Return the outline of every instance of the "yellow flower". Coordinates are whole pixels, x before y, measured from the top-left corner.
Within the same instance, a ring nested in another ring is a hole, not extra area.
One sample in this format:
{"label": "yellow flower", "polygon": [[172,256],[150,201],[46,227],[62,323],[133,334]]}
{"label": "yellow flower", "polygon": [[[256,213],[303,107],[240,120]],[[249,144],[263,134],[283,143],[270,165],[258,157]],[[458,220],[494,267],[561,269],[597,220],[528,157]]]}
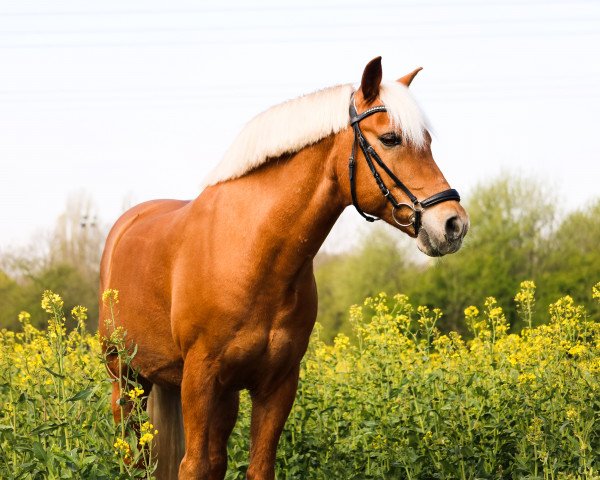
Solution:
{"label": "yellow flower", "polygon": [[141,426],[141,435],[139,441],[139,445],[142,447],[153,440],[154,436],[158,434],[158,430],[154,429],[153,423],[148,422],[144,422]]}
{"label": "yellow flower", "polygon": [[87,308],[83,306],[76,306],[71,310],[71,314],[73,318],[79,321],[85,321],[87,318]]}
{"label": "yellow flower", "polygon": [[542,440],[543,436],[543,422],[539,417],[534,417],[531,423],[528,428],[528,432],[526,437],[529,442],[533,444],[538,444]]}
{"label": "yellow flower", "polygon": [[393,298],[396,302],[403,305],[408,303],[409,299],[410,298],[406,295],[402,294],[395,294]]}
{"label": "yellow flower", "polygon": [[517,356],[514,354],[510,354],[507,359],[509,363],[513,366],[514,366],[518,365],[519,361]]}
{"label": "yellow flower", "polygon": [[[126,335],[126,331],[121,325],[112,331],[108,340],[111,344],[116,346],[120,348],[124,348],[124,343]],[[112,323],[106,322],[111,327],[115,327]]]}
{"label": "yellow flower", "polygon": [[66,333],[65,321],[65,317],[59,318],[52,318],[52,317],[48,320],[48,324],[47,333],[49,338],[53,340],[64,337]]}
{"label": "yellow flower", "polygon": [[476,317],[479,315],[479,311],[477,308],[477,307],[470,305],[472,306],[467,307],[464,311],[465,316],[469,318]]}
{"label": "yellow flower", "polygon": [[584,355],[587,351],[586,345],[578,344],[569,349],[568,352],[571,355],[576,357]]}
{"label": "yellow flower", "polygon": [[151,434],[149,433],[145,433],[147,434],[143,434],[140,438],[139,443],[140,446],[143,446],[151,441],[155,437]]}
{"label": "yellow flower", "polygon": [[57,294],[56,294],[49,290],[46,290],[43,294],[41,304],[42,309],[48,313],[53,313],[62,309],[64,303],[61,297]]}
{"label": "yellow flower", "polygon": [[520,304],[520,305],[533,302],[534,300],[534,296],[536,287],[534,281],[523,281],[520,285],[520,291],[516,295],[514,299],[516,303]]}
{"label": "yellow flower", "polygon": [[536,378],[536,376],[532,373],[523,373],[519,375],[518,379],[518,383],[523,384],[533,382]]}
{"label": "yellow flower", "polygon": [[493,308],[497,303],[497,300],[493,297],[489,296],[491,297],[487,297],[484,302],[485,307],[486,307],[489,309]]}
{"label": "yellow flower", "polygon": [[118,297],[119,293],[118,290],[114,289],[108,289],[104,291],[102,295],[102,299],[104,303],[111,303],[116,304],[119,302]]}
{"label": "yellow flower", "polygon": [[24,311],[21,311],[18,315],[18,320],[22,325],[29,324],[29,323],[31,316],[28,312]]}
{"label": "yellow flower", "polygon": [[339,333],[334,339],[334,345],[337,350],[342,351],[346,350],[350,344],[350,339],[345,334],[341,333]]}
{"label": "yellow flower", "polygon": [[566,412],[566,416],[568,420],[573,420],[577,418],[578,416],[578,415],[577,411],[573,408],[569,408]]}
{"label": "yellow flower", "polygon": [[121,438],[117,438],[113,446],[115,449],[115,455],[120,455],[124,457],[125,458],[130,458],[131,454],[131,449],[129,445],[126,441]]}
{"label": "yellow flower", "polygon": [[592,298],[600,301],[600,282],[597,282],[592,288]]}
{"label": "yellow flower", "polygon": [[134,387],[133,389],[128,392],[127,393],[127,394],[131,400],[134,400],[144,394],[144,390],[143,389],[138,387]]}

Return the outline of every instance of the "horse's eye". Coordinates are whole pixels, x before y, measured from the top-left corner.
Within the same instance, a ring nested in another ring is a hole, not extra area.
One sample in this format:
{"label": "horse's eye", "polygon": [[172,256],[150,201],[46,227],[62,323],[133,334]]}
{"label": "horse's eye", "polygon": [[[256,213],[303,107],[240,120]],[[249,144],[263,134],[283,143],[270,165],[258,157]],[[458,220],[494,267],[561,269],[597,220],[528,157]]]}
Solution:
{"label": "horse's eye", "polygon": [[379,141],[380,140],[382,144],[388,147],[392,147],[397,146],[401,144],[401,137],[392,131],[391,133],[387,133],[379,137]]}

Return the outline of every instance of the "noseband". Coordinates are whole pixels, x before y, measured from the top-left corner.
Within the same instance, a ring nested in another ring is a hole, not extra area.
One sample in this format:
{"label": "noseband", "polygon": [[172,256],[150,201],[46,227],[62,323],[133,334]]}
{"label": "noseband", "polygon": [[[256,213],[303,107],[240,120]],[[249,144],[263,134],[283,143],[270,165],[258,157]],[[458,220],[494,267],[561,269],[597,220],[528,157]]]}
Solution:
{"label": "noseband", "polygon": [[[372,174],[383,195],[392,206],[392,216],[397,225],[404,227],[408,227],[412,225],[416,234],[418,234],[421,224],[422,213],[424,209],[443,202],[452,200],[460,201],[460,197],[456,189],[448,189],[433,195],[420,202],[401,180],[397,178],[391,170],[379,156],[371,144],[367,141],[360,128],[359,123],[365,118],[376,113],[387,111],[385,106],[378,106],[368,109],[359,115],[354,105],[354,97],[352,96],[350,107],[350,123],[354,132],[354,139],[351,154],[349,160],[349,172],[351,192],[353,204],[359,214],[369,222],[373,222],[380,219],[367,214],[359,207],[356,191],[355,171],[356,167],[356,146],[359,145]],[[408,197],[412,203],[398,202],[388,188],[375,167],[374,162],[387,173],[397,187],[401,189]],[[403,207],[408,207],[413,211],[409,223],[401,223],[396,216],[396,211]]]}

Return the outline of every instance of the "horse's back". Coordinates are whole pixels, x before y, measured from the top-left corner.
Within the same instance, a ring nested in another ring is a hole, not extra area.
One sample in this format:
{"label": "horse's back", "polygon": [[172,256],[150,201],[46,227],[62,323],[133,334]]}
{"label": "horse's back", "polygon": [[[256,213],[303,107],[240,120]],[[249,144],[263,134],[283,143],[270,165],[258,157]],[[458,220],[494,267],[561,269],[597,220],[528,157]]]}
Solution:
{"label": "horse's back", "polygon": [[107,238],[104,251],[104,255],[111,251],[120,238],[132,227],[140,223],[154,222],[162,215],[168,214],[175,211],[189,203],[189,201],[166,199],[161,199],[157,200],[152,200],[136,205],[125,212],[120,216],[112,227]]}
{"label": "horse's back", "polygon": [[172,200],[152,200],[135,206],[125,212],[115,223],[111,229],[107,238],[101,262],[101,276],[100,280],[102,288],[112,288],[109,276],[114,263],[112,258],[125,237],[127,245],[132,242],[133,237],[137,237],[137,242],[159,240],[155,237],[151,239],[148,235],[151,231],[160,236],[165,231],[161,227],[161,223],[168,223],[168,216],[188,204],[190,201]]}

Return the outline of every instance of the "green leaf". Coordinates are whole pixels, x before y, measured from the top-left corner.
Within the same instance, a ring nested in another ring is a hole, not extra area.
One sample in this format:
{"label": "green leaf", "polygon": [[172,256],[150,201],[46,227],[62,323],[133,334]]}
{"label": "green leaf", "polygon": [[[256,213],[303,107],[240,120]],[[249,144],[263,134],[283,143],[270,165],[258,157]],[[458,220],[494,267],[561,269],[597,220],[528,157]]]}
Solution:
{"label": "green leaf", "polygon": [[33,446],[32,447],[34,457],[39,460],[43,462],[47,461],[47,455],[41,443],[36,441],[37,442],[33,442]]}
{"label": "green leaf", "polygon": [[30,462],[23,463],[20,467],[19,473],[15,477],[18,478],[22,477],[25,473],[29,473],[33,471],[36,467],[39,462],[30,461]]}
{"label": "green leaf", "polygon": [[67,377],[64,375],[58,374],[60,373],[55,372],[49,368],[45,367],[42,367],[52,375],[56,377],[63,379]]}
{"label": "green leaf", "polygon": [[37,435],[50,432],[67,425],[67,422],[63,422],[57,424],[53,423],[49,424],[43,424],[31,430],[30,434],[35,435]]}
{"label": "green leaf", "polygon": [[90,398],[92,396],[96,389],[96,387],[90,387],[79,392],[66,400],[69,401],[73,402],[81,400],[86,400]]}
{"label": "green leaf", "polygon": [[84,465],[88,465],[93,463],[99,458],[95,455],[85,457],[82,461],[83,466]]}

